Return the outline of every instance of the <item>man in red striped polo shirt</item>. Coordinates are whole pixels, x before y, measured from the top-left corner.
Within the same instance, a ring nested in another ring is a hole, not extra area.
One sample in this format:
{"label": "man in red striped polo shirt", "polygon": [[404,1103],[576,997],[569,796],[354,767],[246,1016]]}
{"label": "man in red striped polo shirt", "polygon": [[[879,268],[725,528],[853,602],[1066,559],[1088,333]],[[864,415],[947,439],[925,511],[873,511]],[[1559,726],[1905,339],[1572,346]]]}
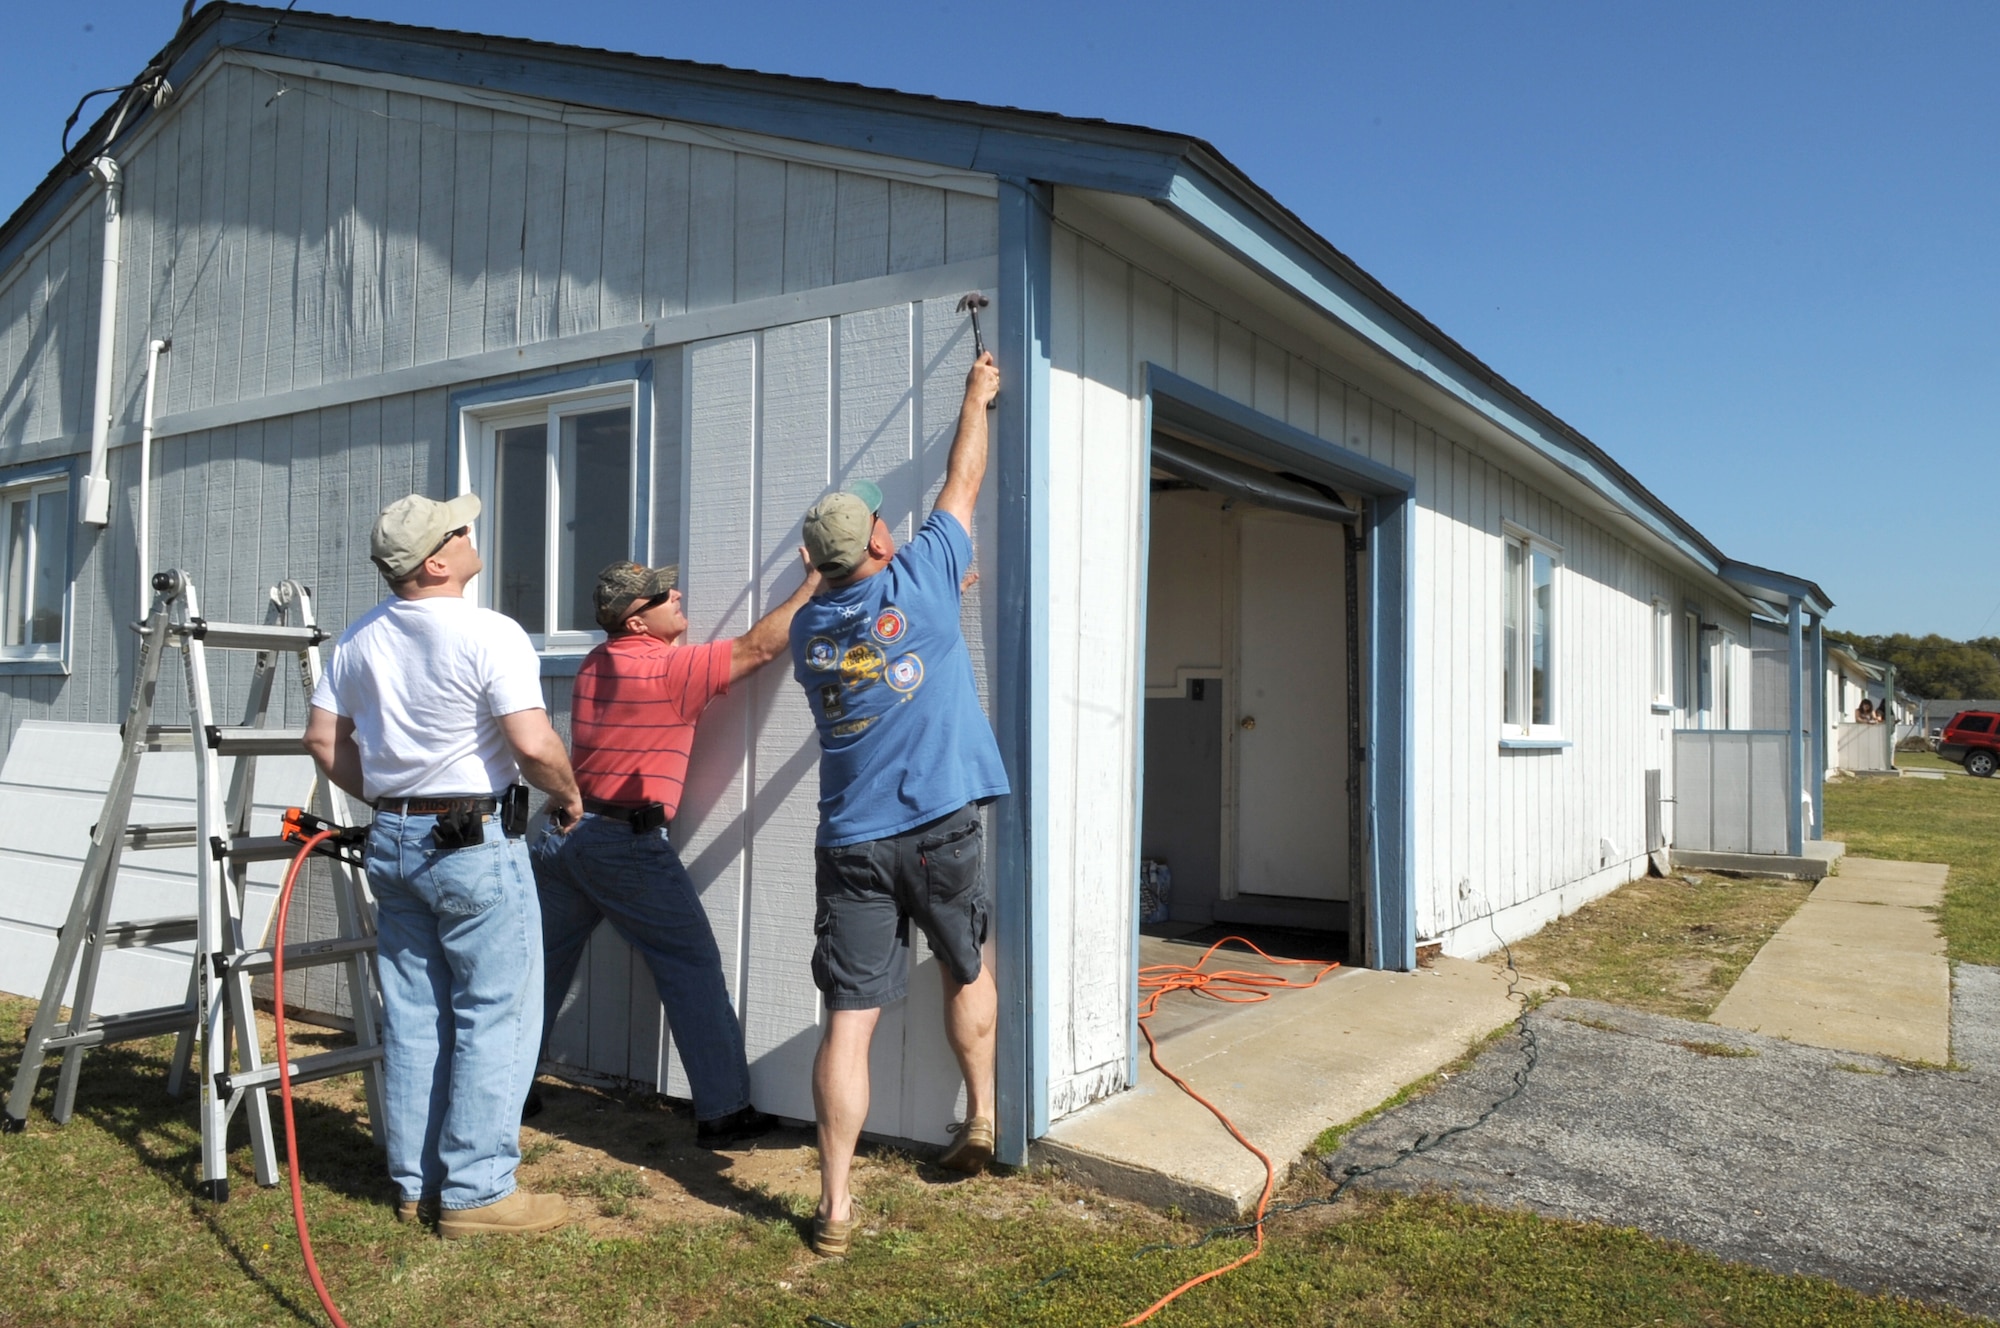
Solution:
{"label": "man in red striped polo shirt", "polygon": [[[674,567],[650,568],[623,561],[601,571],[595,591],[597,620],[609,635],[581,664],[572,693],[572,759],[585,813],[567,834],[544,833],[531,854],[542,912],[545,955],[544,1048],[589,936],[603,917],[642,955],[651,971],[691,1088],[699,1143],[718,1149],[766,1133],[776,1122],[754,1108],[741,1031],[723,978],[719,952],[705,911],[669,837],[686,775],[696,722],[710,701],[787,649],[791,619],[820,585],[819,573],[808,569],[804,584],[740,637],[696,645],[681,643],[688,629]],[[523,1115],[540,1110],[540,1094],[531,1092]]]}

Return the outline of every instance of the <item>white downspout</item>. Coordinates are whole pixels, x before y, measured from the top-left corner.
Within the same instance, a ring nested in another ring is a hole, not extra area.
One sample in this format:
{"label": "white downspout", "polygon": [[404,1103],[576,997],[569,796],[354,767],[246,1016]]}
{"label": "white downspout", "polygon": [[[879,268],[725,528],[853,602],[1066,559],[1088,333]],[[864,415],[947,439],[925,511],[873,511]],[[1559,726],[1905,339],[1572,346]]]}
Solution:
{"label": "white downspout", "polygon": [[83,482],[82,520],[101,527],[109,524],[110,484],[106,472],[110,418],[119,270],[121,261],[122,170],[110,155],[102,155],[91,161],[90,174],[105,186],[105,212],[96,369],[89,471]]}
{"label": "white downspout", "polygon": [[151,611],[152,593],[150,567],[150,486],[151,448],[154,432],[155,408],[155,385],[160,355],[172,348],[169,340],[154,339],[149,343],[139,455],[136,532],[138,572],[139,616],[142,621]]}

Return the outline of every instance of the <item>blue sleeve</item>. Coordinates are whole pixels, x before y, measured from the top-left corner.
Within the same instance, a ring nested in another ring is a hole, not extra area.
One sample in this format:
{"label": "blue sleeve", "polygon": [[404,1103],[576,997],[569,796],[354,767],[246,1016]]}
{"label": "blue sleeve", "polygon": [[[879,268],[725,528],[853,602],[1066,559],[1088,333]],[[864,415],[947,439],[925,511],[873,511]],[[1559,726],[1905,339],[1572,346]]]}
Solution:
{"label": "blue sleeve", "polygon": [[943,511],[933,511],[915,537],[899,553],[910,575],[929,593],[943,593],[946,585],[954,598],[960,597],[959,584],[971,564],[973,551],[969,535],[954,515]]}

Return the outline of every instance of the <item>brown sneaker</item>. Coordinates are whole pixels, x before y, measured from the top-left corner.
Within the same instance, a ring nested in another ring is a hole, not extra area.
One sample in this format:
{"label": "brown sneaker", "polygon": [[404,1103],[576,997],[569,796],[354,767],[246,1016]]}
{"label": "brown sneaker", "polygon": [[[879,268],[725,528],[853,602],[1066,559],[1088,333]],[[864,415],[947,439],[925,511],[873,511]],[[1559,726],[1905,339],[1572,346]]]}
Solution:
{"label": "brown sneaker", "polygon": [[428,1197],[419,1201],[401,1200],[397,1206],[396,1217],[399,1223],[432,1226],[438,1222],[440,1213],[439,1199],[433,1197]]}
{"label": "brown sneaker", "polygon": [[946,1169],[966,1173],[975,1173],[985,1168],[994,1155],[994,1128],[991,1120],[983,1117],[974,1117],[962,1123],[954,1123],[947,1127],[949,1133],[956,1135],[956,1139],[938,1159],[938,1165]]}
{"label": "brown sneaker", "polygon": [[857,1223],[854,1219],[838,1220],[815,1215],[812,1224],[811,1246],[815,1253],[826,1258],[845,1258],[849,1253],[853,1231]]}
{"label": "brown sneaker", "polygon": [[572,1220],[567,1204],[560,1196],[528,1193],[517,1189],[504,1198],[493,1203],[470,1209],[442,1211],[439,1221],[439,1234],[447,1240],[487,1234],[528,1234],[548,1231],[565,1225]]}

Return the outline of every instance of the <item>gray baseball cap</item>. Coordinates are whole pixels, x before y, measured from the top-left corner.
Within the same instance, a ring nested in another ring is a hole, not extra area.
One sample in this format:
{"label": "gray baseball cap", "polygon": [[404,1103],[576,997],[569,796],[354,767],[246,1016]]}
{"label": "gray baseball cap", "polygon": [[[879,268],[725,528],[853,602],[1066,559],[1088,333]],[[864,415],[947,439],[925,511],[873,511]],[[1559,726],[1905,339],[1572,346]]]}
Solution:
{"label": "gray baseball cap", "polygon": [[841,491],[827,495],[809,509],[804,517],[803,538],[814,567],[824,574],[837,577],[849,574],[866,558],[874,521],[884,501],[878,485],[861,479]]}
{"label": "gray baseball cap", "polygon": [[471,525],[481,512],[481,501],[476,494],[467,493],[441,502],[416,493],[406,496],[382,510],[371,531],[371,559],[390,583],[400,582],[413,574],[458,528]]}
{"label": "gray baseball cap", "polygon": [[595,588],[595,618],[607,631],[616,629],[644,602],[672,591],[678,585],[678,566],[648,567],[629,561],[619,561],[606,566],[599,574]]}

